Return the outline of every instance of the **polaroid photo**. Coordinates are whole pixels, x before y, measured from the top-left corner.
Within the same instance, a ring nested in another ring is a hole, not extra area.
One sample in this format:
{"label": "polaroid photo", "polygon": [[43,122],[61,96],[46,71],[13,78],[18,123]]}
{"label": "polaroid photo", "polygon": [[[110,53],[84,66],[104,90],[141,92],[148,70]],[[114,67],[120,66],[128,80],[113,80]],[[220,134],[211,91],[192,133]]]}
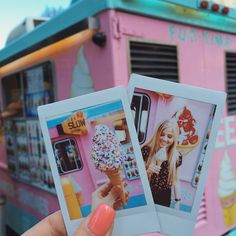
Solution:
{"label": "polaroid photo", "polygon": [[60,205],[64,219],[68,235],[72,235],[85,216],[86,217],[95,208],[98,201],[103,202],[106,196],[110,194],[114,186],[119,185],[121,192],[117,199],[113,199],[108,203],[116,209],[116,214],[113,235],[134,235],[152,232],[160,231],[160,227],[148,182],[144,165],[129,103],[127,93],[124,87],[118,87],[46,105],[40,106],[38,109],[39,118],[50,164]]}
{"label": "polaroid photo", "polygon": [[161,232],[170,235],[192,235],[200,204],[202,199],[207,175],[214,147],[217,131],[224,106],[226,95],[225,93],[162,80],[156,79],[135,74],[132,74],[129,82],[128,93],[138,138],[153,198],[161,227]]}

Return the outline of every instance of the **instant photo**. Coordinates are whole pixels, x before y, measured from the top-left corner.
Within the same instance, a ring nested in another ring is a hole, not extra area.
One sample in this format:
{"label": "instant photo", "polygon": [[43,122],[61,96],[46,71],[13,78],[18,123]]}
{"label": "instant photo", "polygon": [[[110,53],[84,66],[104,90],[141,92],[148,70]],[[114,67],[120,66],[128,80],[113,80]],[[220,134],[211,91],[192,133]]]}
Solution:
{"label": "instant photo", "polygon": [[162,232],[172,235],[190,235],[192,232],[202,196],[207,173],[210,161],[220,117],[222,111],[225,98],[225,94],[220,92],[169,82],[137,75],[132,75],[129,86],[129,92],[132,112],[149,183],[161,224]]}
{"label": "instant photo", "polygon": [[[59,200],[66,226],[69,235],[72,235],[82,218],[88,216],[96,206],[99,197],[99,203],[105,201],[105,197],[110,193],[115,186],[119,186],[120,190],[120,194],[112,203],[113,207],[117,210],[114,231],[114,235],[133,235],[142,233],[160,231],[160,229],[145,171],[144,165],[128,101],[124,88],[120,87],[43,106],[39,107],[39,115],[47,150],[55,182]],[[141,223],[147,218],[150,220],[144,225]],[[132,227],[135,223],[136,227]]]}

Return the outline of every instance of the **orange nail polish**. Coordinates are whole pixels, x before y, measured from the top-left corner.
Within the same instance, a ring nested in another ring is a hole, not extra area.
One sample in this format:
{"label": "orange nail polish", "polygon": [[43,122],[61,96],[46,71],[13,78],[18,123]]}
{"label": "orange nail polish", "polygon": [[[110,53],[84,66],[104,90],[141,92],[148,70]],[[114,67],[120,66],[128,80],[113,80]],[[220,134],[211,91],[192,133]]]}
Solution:
{"label": "orange nail polish", "polygon": [[106,204],[100,204],[95,210],[91,217],[89,222],[88,224],[88,228],[94,235],[99,236],[104,236],[108,231],[112,225],[114,220],[115,214],[115,213],[114,209]]}

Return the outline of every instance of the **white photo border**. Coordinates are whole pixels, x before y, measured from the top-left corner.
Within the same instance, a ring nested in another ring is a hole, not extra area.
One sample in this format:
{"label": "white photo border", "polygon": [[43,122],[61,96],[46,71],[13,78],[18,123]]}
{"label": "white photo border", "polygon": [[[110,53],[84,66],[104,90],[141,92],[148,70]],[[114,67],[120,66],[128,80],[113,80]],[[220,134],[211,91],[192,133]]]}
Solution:
{"label": "white photo border", "polygon": [[184,84],[176,83],[172,82],[144,76],[136,74],[131,74],[128,87],[128,94],[130,103],[131,103],[134,92],[136,88],[141,89],[157,92],[163,93],[187,99],[195,100],[195,101],[208,103],[216,106],[215,113],[213,119],[210,137],[208,142],[208,146],[205,154],[204,163],[201,173],[201,177],[199,181],[194,200],[193,205],[191,212],[185,212],[177,210],[172,208],[161,206],[156,204],[156,209],[161,225],[162,230],[161,232],[172,235],[191,235],[193,230],[198,213],[199,207],[203,196],[204,188],[210,164],[214,149],[214,146],[221,117],[224,107],[226,97],[226,93]]}
{"label": "white photo border", "polygon": [[[160,224],[159,224],[154,204],[146,175],[145,167],[143,162],[142,157],[131,112],[126,90],[122,85],[114,88],[108,89],[90,94],[85,95],[45,105],[38,107],[38,114],[48,156],[54,180],[59,202],[62,212],[68,234],[72,236],[75,230],[84,218],[71,221],[69,215],[63,193],[63,191],[58,170],[55,159],[47,124],[48,120],[55,118],[67,113],[85,108],[119,100],[121,99],[131,139],[140,174],[140,178],[146,199],[147,205],[128,209],[121,210],[116,212],[116,216],[113,234],[116,235],[134,235],[143,233],[160,231]],[[147,223],[143,224],[144,219],[149,219]]]}

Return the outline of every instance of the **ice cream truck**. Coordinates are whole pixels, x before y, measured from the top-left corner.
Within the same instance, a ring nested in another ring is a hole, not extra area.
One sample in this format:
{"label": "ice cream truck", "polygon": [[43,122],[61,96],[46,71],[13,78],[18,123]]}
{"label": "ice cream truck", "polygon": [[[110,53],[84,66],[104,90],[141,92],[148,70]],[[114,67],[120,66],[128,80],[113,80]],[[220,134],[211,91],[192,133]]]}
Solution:
{"label": "ice cream truck", "polygon": [[[236,226],[236,100],[236,1],[216,0],[212,1],[200,0],[185,1],[175,0],[107,0],[100,1],[90,0],[71,1],[70,7],[55,17],[44,22],[36,22],[34,29],[10,41],[0,52],[1,103],[0,184],[0,197],[6,201],[0,208],[4,210],[3,219],[7,235],[18,235],[49,214],[59,209],[55,188],[37,116],[37,106],[121,85],[127,85],[131,72],[155,78],[228,92],[227,100],[216,141],[214,154],[193,235],[221,235],[232,231]],[[78,177],[72,176],[75,169],[82,177],[85,169],[92,168],[79,148],[80,142],[71,135],[61,136],[62,128],[52,126],[54,154],[58,157],[57,162],[62,178],[64,173],[63,187],[64,195],[79,209],[76,213],[71,209],[71,218],[87,215],[86,196],[82,196]],[[137,93],[135,120],[139,142],[144,143],[147,139],[147,122],[152,120],[150,113],[153,108],[149,98],[145,93]],[[110,128],[115,130],[122,145],[131,153],[128,138],[125,134],[125,123],[121,119],[107,121]],[[123,174],[131,186],[140,178],[135,166],[135,161],[130,154],[128,166],[132,164],[130,170]],[[193,198],[187,188],[183,190],[181,203],[183,208],[188,208],[188,204]],[[194,167],[198,176],[202,169]],[[135,195],[142,195],[137,188]],[[88,188],[94,188],[93,183]]]}

